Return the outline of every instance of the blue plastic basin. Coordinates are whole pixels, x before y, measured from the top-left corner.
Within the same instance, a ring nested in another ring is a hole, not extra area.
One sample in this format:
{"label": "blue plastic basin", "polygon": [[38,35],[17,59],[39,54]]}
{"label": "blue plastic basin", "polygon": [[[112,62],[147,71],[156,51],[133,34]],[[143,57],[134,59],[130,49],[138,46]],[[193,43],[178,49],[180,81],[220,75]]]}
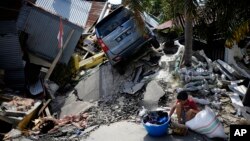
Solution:
{"label": "blue plastic basin", "polygon": [[166,134],[167,132],[168,134],[168,130],[170,118],[168,118],[166,122],[160,125],[155,124],[145,123],[143,121],[143,125],[150,136],[162,136]]}

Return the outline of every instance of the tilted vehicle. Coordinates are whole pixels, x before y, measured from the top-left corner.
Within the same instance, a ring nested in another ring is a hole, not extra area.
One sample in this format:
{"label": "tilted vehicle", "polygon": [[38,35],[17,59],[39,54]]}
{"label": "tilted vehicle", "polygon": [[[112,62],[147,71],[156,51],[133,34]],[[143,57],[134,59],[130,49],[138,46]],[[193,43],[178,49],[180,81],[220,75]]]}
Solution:
{"label": "tilted vehicle", "polygon": [[112,12],[98,23],[95,27],[96,34],[98,41],[98,42],[102,49],[105,53],[112,65],[114,65],[123,60],[127,60],[129,57],[135,53],[147,43],[151,43],[155,48],[159,48],[159,44],[155,36],[148,26],[146,24],[144,31],[141,31],[136,22],[132,12],[128,9],[122,6]]}

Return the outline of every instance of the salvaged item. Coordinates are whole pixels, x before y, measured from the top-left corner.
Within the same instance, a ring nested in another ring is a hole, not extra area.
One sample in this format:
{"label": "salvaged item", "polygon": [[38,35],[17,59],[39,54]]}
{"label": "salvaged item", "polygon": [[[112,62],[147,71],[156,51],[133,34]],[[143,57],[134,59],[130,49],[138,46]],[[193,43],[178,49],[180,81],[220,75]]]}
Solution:
{"label": "salvaged item", "polygon": [[168,113],[163,111],[149,111],[148,114],[143,117],[142,121],[143,125],[147,131],[149,135],[154,136],[160,136],[165,135],[168,131],[169,124],[170,118],[168,117]]}
{"label": "salvaged item", "polygon": [[215,113],[208,107],[206,107],[206,108],[198,113],[197,114],[194,118],[187,122],[186,121],[186,126],[194,131],[198,132],[199,133],[204,134],[210,138],[220,137],[221,138],[225,138],[227,137],[225,133],[222,125],[218,119],[216,117]]}

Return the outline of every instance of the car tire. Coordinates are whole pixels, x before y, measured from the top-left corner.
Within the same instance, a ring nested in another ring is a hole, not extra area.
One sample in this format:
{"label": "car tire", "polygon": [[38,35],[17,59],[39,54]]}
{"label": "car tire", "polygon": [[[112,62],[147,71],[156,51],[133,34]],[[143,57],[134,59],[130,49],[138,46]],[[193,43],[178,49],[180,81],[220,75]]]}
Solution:
{"label": "car tire", "polygon": [[151,41],[152,46],[157,49],[161,46],[160,45],[156,38],[153,38]]}

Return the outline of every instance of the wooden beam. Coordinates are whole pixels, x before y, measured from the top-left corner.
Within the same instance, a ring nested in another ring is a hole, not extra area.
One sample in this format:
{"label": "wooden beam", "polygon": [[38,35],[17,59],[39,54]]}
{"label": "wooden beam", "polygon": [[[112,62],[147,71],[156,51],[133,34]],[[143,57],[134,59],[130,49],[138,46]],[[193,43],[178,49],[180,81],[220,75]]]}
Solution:
{"label": "wooden beam", "polygon": [[48,107],[47,108],[48,105],[51,101],[51,99],[49,99],[45,102],[43,102],[43,106],[42,107],[39,111],[38,114],[39,117],[44,110],[45,110],[47,116],[51,116],[50,111],[49,113],[49,109],[47,109]]}
{"label": "wooden beam", "polygon": [[80,48],[92,54],[93,55],[97,54],[96,53],[90,50],[86,47],[80,45],[79,48]]}
{"label": "wooden beam", "polygon": [[60,49],[56,57],[52,63],[52,64],[47,73],[45,77],[45,80],[48,80],[54,69],[59,60],[60,59],[63,52],[63,50],[67,45],[72,36],[74,32],[74,30],[72,30],[69,34],[69,36],[68,36],[66,41],[62,48],[63,49]]}

